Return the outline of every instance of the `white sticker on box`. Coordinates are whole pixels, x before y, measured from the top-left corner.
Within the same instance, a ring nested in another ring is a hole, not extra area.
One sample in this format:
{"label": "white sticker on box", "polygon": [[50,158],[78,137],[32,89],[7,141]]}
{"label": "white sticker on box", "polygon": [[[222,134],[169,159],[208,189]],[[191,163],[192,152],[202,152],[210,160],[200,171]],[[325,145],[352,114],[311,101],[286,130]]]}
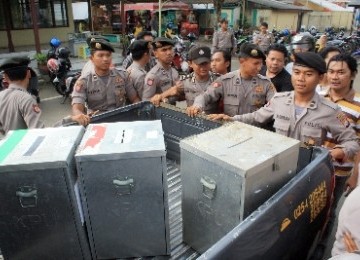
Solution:
{"label": "white sticker on box", "polygon": [[121,143],[130,143],[133,137],[133,129],[123,129],[117,133],[115,138],[114,143],[118,144]]}
{"label": "white sticker on box", "polygon": [[154,130],[152,131],[147,131],[146,134],[146,138],[150,139],[154,139],[158,138],[158,131]]}

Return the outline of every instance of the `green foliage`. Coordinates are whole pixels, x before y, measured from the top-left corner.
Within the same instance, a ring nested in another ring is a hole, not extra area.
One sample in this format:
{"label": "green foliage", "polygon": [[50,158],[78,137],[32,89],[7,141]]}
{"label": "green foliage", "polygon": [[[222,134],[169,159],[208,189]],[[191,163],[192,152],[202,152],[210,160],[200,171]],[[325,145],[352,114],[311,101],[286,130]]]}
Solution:
{"label": "green foliage", "polygon": [[36,60],[38,64],[46,64],[47,62],[47,55],[42,53],[36,53],[34,56],[34,57]]}

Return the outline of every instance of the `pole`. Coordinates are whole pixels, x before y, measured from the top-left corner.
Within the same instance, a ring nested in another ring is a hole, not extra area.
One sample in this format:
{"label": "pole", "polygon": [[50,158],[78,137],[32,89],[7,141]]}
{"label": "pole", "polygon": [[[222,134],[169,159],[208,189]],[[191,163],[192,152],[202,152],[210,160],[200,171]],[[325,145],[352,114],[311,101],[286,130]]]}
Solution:
{"label": "pole", "polygon": [[159,7],[158,19],[159,29],[158,33],[158,37],[161,37],[162,25],[161,11],[162,7],[161,4],[161,0],[159,0],[159,4],[157,5],[159,5],[158,9]]}
{"label": "pole", "polygon": [[36,1],[32,0],[30,2],[31,15],[33,23],[33,27],[35,42],[35,48],[37,53],[41,53],[41,49],[40,45],[39,34],[38,21],[35,6],[35,2]]}

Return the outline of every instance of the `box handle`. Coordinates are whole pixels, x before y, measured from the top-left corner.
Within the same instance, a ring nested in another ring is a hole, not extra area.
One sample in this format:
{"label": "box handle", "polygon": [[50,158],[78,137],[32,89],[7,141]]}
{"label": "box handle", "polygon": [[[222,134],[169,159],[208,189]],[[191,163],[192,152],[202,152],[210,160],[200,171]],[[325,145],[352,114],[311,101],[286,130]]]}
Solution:
{"label": "box handle", "polygon": [[114,183],[118,195],[127,195],[131,194],[132,189],[134,186],[134,179],[132,178],[125,177],[125,179],[123,180],[114,179],[113,181],[113,185]]}
{"label": "box handle", "polygon": [[213,199],[215,196],[216,186],[216,182],[212,179],[208,177],[201,177],[200,181],[202,185],[202,191],[204,196],[210,199]]}
{"label": "box handle", "polygon": [[20,187],[16,192],[16,196],[20,197],[19,198],[19,201],[22,208],[36,207],[37,203],[37,189],[31,186],[22,186],[24,187]]}

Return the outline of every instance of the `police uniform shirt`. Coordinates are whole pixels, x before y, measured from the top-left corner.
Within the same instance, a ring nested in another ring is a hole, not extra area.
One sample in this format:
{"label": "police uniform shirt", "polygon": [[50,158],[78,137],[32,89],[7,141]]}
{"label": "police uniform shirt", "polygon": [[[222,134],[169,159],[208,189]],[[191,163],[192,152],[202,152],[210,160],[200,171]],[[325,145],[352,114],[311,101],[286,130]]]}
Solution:
{"label": "police uniform shirt", "polygon": [[255,125],[260,124],[264,124],[273,118],[275,131],[280,134],[296,139],[311,145],[322,146],[326,138],[327,132],[330,132],[337,141],[337,145],[334,147],[339,147],[343,148],[347,157],[352,157],[359,149],[359,140],[346,117],[338,106],[334,103],[323,98],[316,93],[313,97],[308,106],[304,108],[301,114],[296,119],[295,114],[294,91],[278,93],[263,107],[253,113],[234,116],[233,119],[246,123]]}
{"label": "police uniform shirt", "polygon": [[43,122],[40,121],[41,111],[38,105],[32,96],[23,88],[14,84],[10,84],[8,88],[0,92],[0,102],[1,106],[0,115],[0,133],[4,135],[11,130],[34,128],[43,128],[44,126]]}
{"label": "police uniform shirt", "polygon": [[[265,52],[274,41],[273,36],[271,33],[267,32],[266,34],[259,33],[254,35],[253,39],[253,43],[258,45],[261,50]],[[260,41],[258,44],[258,40],[260,40]]]}
{"label": "police uniform shirt", "polygon": [[[291,80],[291,75],[283,68],[280,72],[270,79],[272,83],[273,83],[275,87],[277,92],[293,91],[293,88]],[[266,66],[263,66],[259,73],[264,76],[266,76],[266,72],[267,70]]]}
{"label": "police uniform shirt", "polygon": [[235,49],[236,43],[236,41],[234,36],[232,32],[228,30],[227,31],[219,30],[214,33],[214,36],[212,44],[212,52],[213,52],[220,49],[225,49],[231,52],[234,47]]}
{"label": "police uniform shirt", "polygon": [[131,99],[137,95],[127,71],[120,69],[111,69],[108,76],[102,77],[97,76],[93,69],[88,75],[82,75],[75,84],[72,96],[72,104],[87,104],[88,112],[94,111],[98,110],[102,112],[108,111],[125,105],[127,98]]}
{"label": "police uniform shirt", "polygon": [[143,68],[138,62],[134,61],[127,70],[132,81],[134,87],[140,99],[142,98],[143,89],[144,87],[145,77],[147,73],[144,66]]}
{"label": "police uniform shirt", "polygon": [[218,102],[222,96],[224,103],[224,113],[231,116],[244,114],[246,113],[250,113],[257,110],[266,104],[274,95],[276,91],[275,88],[269,79],[259,74],[249,80],[246,80],[240,77],[240,71],[238,70],[226,74],[220,77],[209,87],[205,93],[196,97],[193,105],[199,107],[202,109],[208,104]]}
{"label": "police uniform shirt", "polygon": [[[192,106],[194,102],[196,96],[197,96],[204,93],[207,89],[214,81],[218,76],[218,75],[211,73],[209,73],[209,79],[205,82],[199,82],[196,78],[194,73],[192,73],[188,75],[181,78],[182,88],[185,95],[186,103],[187,101],[187,106]],[[204,112],[208,114],[213,113],[217,113],[218,111],[218,104],[216,103],[210,103],[205,106],[204,111]]]}
{"label": "police uniform shirt", "polygon": [[179,75],[177,71],[173,68],[172,67],[166,70],[163,67],[160,63],[157,63],[147,74],[145,78],[145,81],[144,88],[142,96],[142,100],[150,100],[155,94],[159,94],[162,93],[167,90],[171,87],[175,85],[176,81],[180,80],[179,79]]}

